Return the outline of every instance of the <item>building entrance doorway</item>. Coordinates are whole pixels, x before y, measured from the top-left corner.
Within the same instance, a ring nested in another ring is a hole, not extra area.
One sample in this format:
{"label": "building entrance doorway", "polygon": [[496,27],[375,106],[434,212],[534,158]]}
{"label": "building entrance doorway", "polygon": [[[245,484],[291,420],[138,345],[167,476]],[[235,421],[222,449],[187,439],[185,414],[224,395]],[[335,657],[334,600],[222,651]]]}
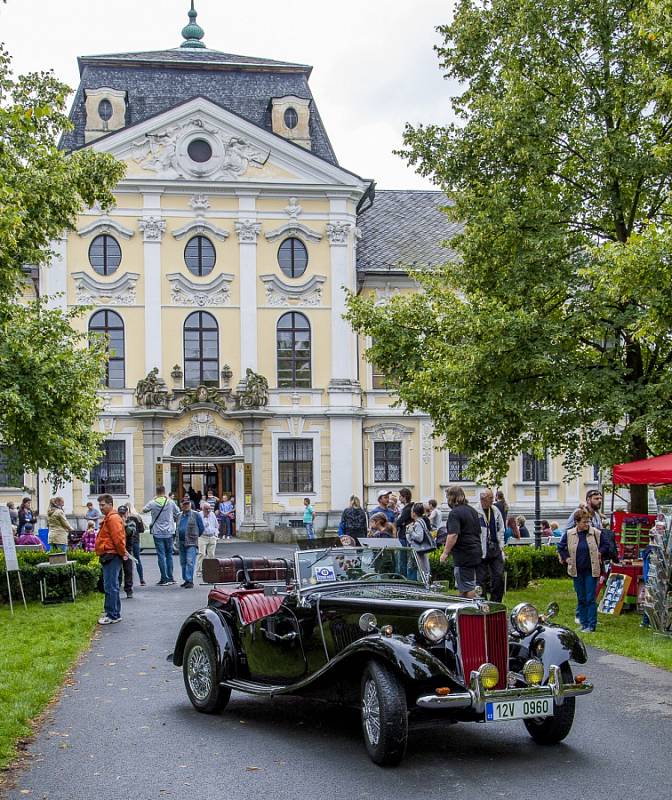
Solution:
{"label": "building entrance doorway", "polygon": [[197,507],[201,500],[207,496],[209,489],[220,501],[224,493],[234,498],[236,489],[235,483],[236,455],[230,444],[223,439],[212,436],[193,436],[178,442],[173,449],[170,456],[171,466],[171,488],[174,498],[178,501],[187,494]]}

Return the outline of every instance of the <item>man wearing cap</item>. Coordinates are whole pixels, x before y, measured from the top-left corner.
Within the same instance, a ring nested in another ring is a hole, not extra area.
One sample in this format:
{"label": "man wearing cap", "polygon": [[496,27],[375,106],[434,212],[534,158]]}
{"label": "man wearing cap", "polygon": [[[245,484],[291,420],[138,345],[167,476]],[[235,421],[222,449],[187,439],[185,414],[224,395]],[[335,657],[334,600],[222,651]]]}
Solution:
{"label": "man wearing cap", "polygon": [[370,516],[379,513],[384,514],[388,522],[394,524],[395,520],[395,515],[392,509],[389,507],[390,499],[392,492],[388,490],[381,490],[378,495],[378,505],[370,512]]}
{"label": "man wearing cap", "polygon": [[198,552],[199,537],[204,533],[205,528],[201,515],[192,509],[192,504],[189,496],[184,496],[181,502],[181,508],[182,512],[178,519],[177,527],[178,531],[179,554],[183,580],[181,588],[194,588],[193,580],[196,560]]}

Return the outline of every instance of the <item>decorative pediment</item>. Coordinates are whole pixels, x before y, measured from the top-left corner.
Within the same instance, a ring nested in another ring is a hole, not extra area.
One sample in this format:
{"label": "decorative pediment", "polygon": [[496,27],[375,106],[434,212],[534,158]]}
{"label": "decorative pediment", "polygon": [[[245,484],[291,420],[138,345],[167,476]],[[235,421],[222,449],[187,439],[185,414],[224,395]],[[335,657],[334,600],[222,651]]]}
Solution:
{"label": "decorative pediment", "polygon": [[409,437],[414,433],[413,429],[398,423],[381,423],[374,426],[364,429],[364,433],[366,433],[372,441],[397,441]]}
{"label": "decorative pediment", "polygon": [[321,305],[323,287],[327,278],[323,276],[315,276],[302,285],[290,285],[281,280],[278,276],[272,274],[260,275],[260,280],[264,283],[266,290],[266,300],[269,305],[278,306],[294,305],[305,306]]}
{"label": "decorative pediment", "polygon": [[198,235],[204,235],[209,233],[218,239],[224,241],[230,236],[229,232],[223,229],[218,227],[211,223],[202,219],[198,219],[189,222],[184,226],[172,232],[173,237],[177,240],[184,238],[187,234]]}
{"label": "decorative pediment", "polygon": [[181,273],[173,273],[166,276],[171,286],[171,301],[174,305],[203,307],[212,306],[223,306],[229,304],[230,290],[230,285],[234,279],[234,274],[220,274],[208,283],[193,282]]}
{"label": "decorative pediment", "polygon": [[113,235],[116,234],[122,238],[129,239],[134,235],[134,231],[124,226],[106,215],[95,220],[86,226],[77,230],[78,235],[83,238],[93,235],[109,234]]}
{"label": "decorative pediment", "polygon": [[71,275],[75,283],[76,303],[82,305],[107,306],[134,305],[136,301],[136,287],[140,275],[136,273],[126,273],[114,281],[110,282],[99,281],[84,272],[76,272]]}
{"label": "decorative pediment", "polygon": [[314,241],[319,241],[323,238],[322,234],[295,220],[293,220],[274,230],[265,233],[265,238],[269,241],[273,241],[281,238],[292,237],[305,238]]}

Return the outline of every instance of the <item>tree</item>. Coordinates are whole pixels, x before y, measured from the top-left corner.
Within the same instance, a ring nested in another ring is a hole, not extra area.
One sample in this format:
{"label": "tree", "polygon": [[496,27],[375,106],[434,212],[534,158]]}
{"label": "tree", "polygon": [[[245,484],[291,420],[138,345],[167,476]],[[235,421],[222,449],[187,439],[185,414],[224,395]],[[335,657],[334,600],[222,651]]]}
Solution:
{"label": "tree", "polygon": [[85,337],[71,327],[78,314],[48,309],[44,299],[29,300],[25,265],[40,266],[51,259],[50,243],[74,226],[81,209],[97,201],[108,207],[113,201],[111,190],[123,175],[124,166],[111,157],[86,151],[69,155],[58,149],[55,141],[71,126],[63,111],[69,90],[49,73],[32,74],[12,79],[9,54],[0,49],[0,440],[11,469],[45,469],[54,482],[81,476],[98,461],[100,435],[94,432],[98,409],[96,392],[100,386],[106,358],[104,342],[88,347]]}
{"label": "tree", "polygon": [[[511,459],[524,450],[561,452],[571,475],[587,462],[603,465],[647,456],[672,446],[672,227],[669,219],[672,164],[671,59],[662,19],[669,18],[670,0],[649,5],[643,0],[459,0],[452,23],[439,29],[445,41],[438,51],[444,72],[464,88],[451,102],[458,122],[447,126],[406,126],[404,157],[447,193],[446,214],[465,223],[462,233],[451,242],[460,257],[432,273],[416,274],[421,293],[394,298],[385,308],[375,307],[368,297],[351,297],[348,314],[356,330],[374,337],[368,354],[395,382],[402,403],[431,414],[438,434],[457,450],[473,453],[472,468],[481,479],[500,480]],[[646,510],[647,487],[631,487],[633,509]]]}

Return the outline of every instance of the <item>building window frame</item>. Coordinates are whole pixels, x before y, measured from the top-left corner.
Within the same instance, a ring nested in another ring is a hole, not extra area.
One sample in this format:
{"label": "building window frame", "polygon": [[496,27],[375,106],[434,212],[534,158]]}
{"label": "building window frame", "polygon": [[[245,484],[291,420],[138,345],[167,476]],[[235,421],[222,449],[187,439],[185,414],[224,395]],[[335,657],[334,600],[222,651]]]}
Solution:
{"label": "building window frame", "polygon": [[[530,452],[526,452],[521,455],[521,474],[523,483],[534,483],[534,465],[535,457]],[[541,459],[536,459],[539,465],[539,479],[540,483],[548,483],[550,479],[550,475],[548,451],[545,451],[544,455]]]}
{"label": "building window frame", "polygon": [[313,438],[284,437],[279,436],[277,440],[277,458],[278,494],[310,495],[315,493],[315,451]]}
{"label": "building window frame", "polygon": [[291,236],[284,239],[278,247],[277,255],[277,259],[280,269],[285,276],[291,279],[302,277],[308,268],[309,258],[308,250],[304,242],[296,236]]}
{"label": "building window frame", "polygon": [[[276,323],[276,380],[278,388],[297,389],[312,389],[312,331],[309,319],[304,313],[290,311],[283,314]],[[306,352],[301,356],[297,349],[297,344],[307,343]],[[291,346],[286,349],[281,349],[282,340],[288,340]],[[307,374],[299,366],[299,361],[305,361],[307,365]],[[289,327],[281,326],[284,321],[289,321]],[[305,325],[298,326],[299,319],[303,321]],[[298,336],[301,334],[308,334],[303,337]],[[299,377],[300,371],[305,373]]]}
{"label": "building window frame", "polygon": [[[185,389],[196,388],[201,385],[218,388],[220,384],[219,367],[220,354],[219,341],[219,325],[216,318],[208,312],[202,311],[195,311],[188,315],[183,324],[183,349],[184,383]],[[206,346],[215,343],[215,356],[205,356]],[[193,351],[189,346],[190,343],[196,344],[195,355],[187,355]],[[188,342],[188,334],[195,334],[194,342]],[[195,364],[197,377],[193,377]],[[210,374],[214,377],[205,377]]]}
{"label": "building window frame", "polygon": [[[125,439],[106,439],[100,445],[103,455],[99,463],[91,470],[89,478],[90,496],[97,496],[105,493],[118,496],[127,494],[127,451]],[[109,479],[110,472],[114,473],[114,479]]]}
{"label": "building window frame", "polygon": [[22,488],[24,484],[25,473],[24,469],[16,468],[11,467],[9,463],[9,459],[5,454],[8,449],[0,444],[0,489],[17,489]]}
{"label": "building window frame", "polygon": [[215,267],[217,259],[216,248],[210,239],[202,234],[198,234],[190,238],[185,246],[183,255],[185,264],[190,273],[197,277],[204,277],[210,275]]}
{"label": "building window frame", "polygon": [[121,246],[115,237],[108,233],[103,233],[94,237],[89,246],[88,251],[88,256],[89,264],[96,273],[103,276],[109,276],[116,272],[121,264],[123,258],[123,254]]}
{"label": "building window frame", "polygon": [[[107,309],[101,309],[93,314],[89,320],[88,329],[90,339],[92,334],[105,336],[108,359],[105,368],[105,375],[103,381],[105,387],[113,389],[125,389],[125,326],[123,318],[115,311]],[[115,367],[114,372],[120,374],[110,378],[110,366]]]}
{"label": "building window frame", "polygon": [[470,458],[468,454],[450,451],[448,453],[448,481],[450,484],[455,483],[461,483],[470,482],[470,478],[465,474],[470,462]]}
{"label": "building window frame", "polygon": [[397,484],[403,482],[403,442],[399,440],[385,441],[373,441],[373,475],[374,483],[379,484],[386,484],[390,483]]}

